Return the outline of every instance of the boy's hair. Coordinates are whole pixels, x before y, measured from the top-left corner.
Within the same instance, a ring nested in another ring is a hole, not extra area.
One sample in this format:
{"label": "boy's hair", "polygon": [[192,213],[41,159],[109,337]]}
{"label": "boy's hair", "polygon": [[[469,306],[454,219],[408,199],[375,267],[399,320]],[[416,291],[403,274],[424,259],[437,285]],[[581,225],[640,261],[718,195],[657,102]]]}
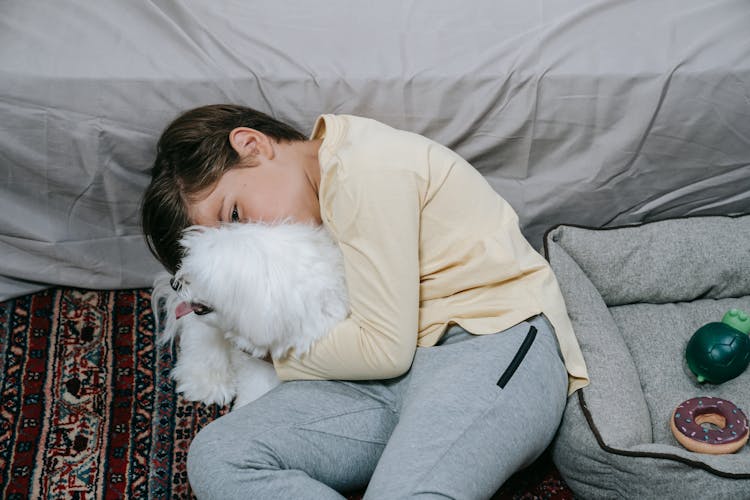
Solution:
{"label": "boy's hair", "polygon": [[199,107],[181,114],[164,130],[157,144],[155,161],[152,170],[152,180],[145,192],[142,203],[142,227],[149,249],[171,274],[175,273],[183,256],[179,242],[183,230],[191,224],[188,213],[188,207],[195,197],[214,185],[226,171],[236,168],[254,166],[252,159],[241,160],[229,141],[230,132],[236,127],[250,127],[278,141],[302,141],[307,138],[294,128],[266,114],[250,108],[237,105],[220,104]]}

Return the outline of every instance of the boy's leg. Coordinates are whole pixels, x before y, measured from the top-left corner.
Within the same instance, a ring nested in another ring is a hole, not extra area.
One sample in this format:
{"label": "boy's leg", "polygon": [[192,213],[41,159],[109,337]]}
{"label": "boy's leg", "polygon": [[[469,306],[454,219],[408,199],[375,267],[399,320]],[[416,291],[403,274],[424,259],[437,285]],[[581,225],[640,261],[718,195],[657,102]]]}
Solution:
{"label": "boy's leg", "polygon": [[251,498],[256,499],[343,499],[338,492],[364,488],[398,419],[392,409],[392,398],[388,383],[365,382],[361,383],[329,381],[293,381],[284,383],[260,398],[216,420],[201,431],[192,442],[188,457],[188,476],[193,489],[199,499]]}
{"label": "boy's leg", "polygon": [[[566,401],[567,375],[553,330],[542,315],[497,334],[472,336],[465,332],[436,347],[418,348],[404,394],[399,421],[382,455],[366,492],[365,499],[437,498],[470,499],[489,498],[513,473],[534,461],[549,445],[559,424]],[[537,329],[536,336],[514,372],[510,368],[522,345],[529,343],[531,325]],[[497,385],[504,378],[504,388]]]}

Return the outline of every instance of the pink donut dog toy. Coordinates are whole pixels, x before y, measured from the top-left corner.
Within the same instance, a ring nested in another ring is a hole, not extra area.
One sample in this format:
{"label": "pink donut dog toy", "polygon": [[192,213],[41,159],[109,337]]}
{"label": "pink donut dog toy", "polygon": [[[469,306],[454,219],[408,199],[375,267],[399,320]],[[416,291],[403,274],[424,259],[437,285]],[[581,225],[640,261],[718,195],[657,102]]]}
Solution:
{"label": "pink donut dog toy", "polygon": [[[674,410],[670,423],[671,430],[678,442],[688,450],[701,453],[716,454],[734,453],[747,443],[749,435],[747,416],[739,408],[729,401],[712,397],[698,397],[684,401]],[[702,424],[714,424],[718,429],[711,428]]]}

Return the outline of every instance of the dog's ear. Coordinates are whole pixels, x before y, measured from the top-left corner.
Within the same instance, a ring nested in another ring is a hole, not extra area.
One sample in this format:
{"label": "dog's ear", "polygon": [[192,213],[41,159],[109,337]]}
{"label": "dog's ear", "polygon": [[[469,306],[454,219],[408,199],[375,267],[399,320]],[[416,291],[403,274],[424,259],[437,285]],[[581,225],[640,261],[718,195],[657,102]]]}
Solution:
{"label": "dog's ear", "polygon": [[177,292],[172,285],[173,276],[166,272],[162,272],[157,274],[153,283],[153,288],[151,296],[151,303],[153,312],[157,320],[160,312],[163,310],[165,303],[169,301],[169,297]]}
{"label": "dog's ear", "polygon": [[165,343],[173,341],[177,334],[178,330],[177,320],[175,316],[175,307],[183,300],[173,286],[173,276],[165,271],[156,275],[151,296],[151,302],[155,325],[155,333],[159,343]]}
{"label": "dog's ear", "polygon": [[182,283],[179,279],[178,281],[174,276],[170,278],[169,283],[172,288],[175,292],[179,292],[182,287]]}

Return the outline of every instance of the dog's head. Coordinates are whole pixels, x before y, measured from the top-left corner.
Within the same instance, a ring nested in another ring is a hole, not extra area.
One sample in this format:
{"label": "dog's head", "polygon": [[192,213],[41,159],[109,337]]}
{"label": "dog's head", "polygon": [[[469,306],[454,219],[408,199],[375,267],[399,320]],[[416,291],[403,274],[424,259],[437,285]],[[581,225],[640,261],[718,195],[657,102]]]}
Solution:
{"label": "dog's head", "polygon": [[208,324],[225,332],[238,347],[259,357],[271,351],[274,356],[280,356],[293,346],[302,351],[316,337],[347,315],[348,304],[340,249],[322,226],[289,223],[273,224],[226,224],[218,228],[192,227],[185,231],[180,242],[184,250],[184,257],[175,276],[161,275],[154,284],[154,301],[165,301],[167,318],[162,341],[174,339],[185,316]]}
{"label": "dog's head", "polygon": [[179,321],[190,313],[195,319],[215,328],[221,327],[217,315],[212,306],[201,302],[191,292],[192,288],[182,278],[178,278],[166,272],[158,274],[153,284],[153,289],[151,301],[155,319],[157,332],[161,332],[158,338],[159,342],[164,343],[173,341],[179,335],[184,322]]}

